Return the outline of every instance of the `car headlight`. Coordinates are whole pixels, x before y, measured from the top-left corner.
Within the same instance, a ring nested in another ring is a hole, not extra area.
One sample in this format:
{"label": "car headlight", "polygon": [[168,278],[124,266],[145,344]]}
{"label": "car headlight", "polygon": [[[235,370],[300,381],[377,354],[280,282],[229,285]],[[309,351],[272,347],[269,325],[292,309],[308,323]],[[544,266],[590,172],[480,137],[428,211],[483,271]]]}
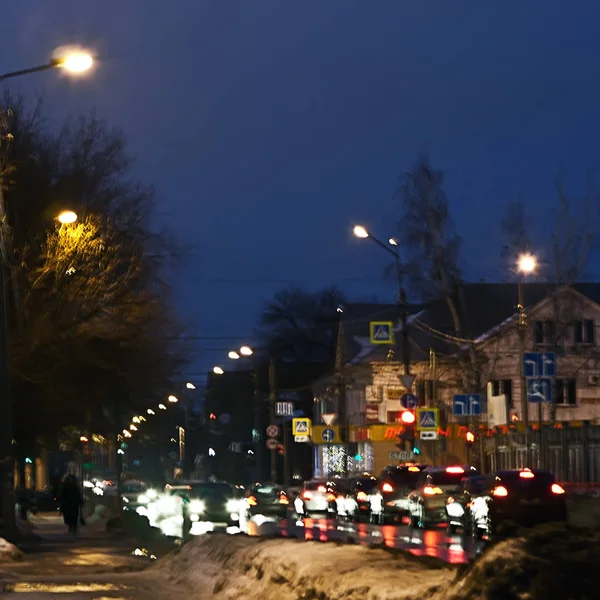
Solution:
{"label": "car headlight", "polygon": [[205,510],[205,503],[201,500],[193,500],[189,502],[188,508],[189,512],[193,513],[197,513],[202,514]]}
{"label": "car headlight", "polygon": [[145,494],[140,494],[138,497],[138,503],[141,504],[148,504],[150,500],[150,498]]}
{"label": "car headlight", "polygon": [[157,491],[153,489],[148,489],[150,490],[147,490],[145,495],[151,500],[157,499],[158,495]]}
{"label": "car headlight", "polygon": [[233,512],[237,512],[239,507],[239,502],[236,500],[228,500],[226,506],[226,510],[231,513]]}

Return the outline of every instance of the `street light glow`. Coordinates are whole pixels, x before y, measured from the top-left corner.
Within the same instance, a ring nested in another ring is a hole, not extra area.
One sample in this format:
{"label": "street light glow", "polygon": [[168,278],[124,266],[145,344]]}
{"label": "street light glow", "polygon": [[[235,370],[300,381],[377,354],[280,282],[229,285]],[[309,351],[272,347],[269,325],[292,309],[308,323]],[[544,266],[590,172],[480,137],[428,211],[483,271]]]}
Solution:
{"label": "street light glow", "polygon": [[398,243],[396,239],[394,238],[389,238],[388,243],[393,246],[398,246]]}
{"label": "street light glow", "polygon": [[518,271],[524,274],[529,274],[534,272],[537,268],[537,261],[536,257],[531,254],[522,254],[518,259],[517,263]]}
{"label": "street light glow", "polygon": [[80,51],[72,51],[67,53],[62,57],[56,59],[56,66],[63,68],[72,73],[81,73],[90,69],[93,64],[93,57],[88,53]]}
{"label": "street light glow", "polygon": [[215,374],[220,375],[224,374],[224,372],[222,368],[218,366],[215,366],[213,369],[213,371]]}
{"label": "street light glow", "polygon": [[196,388],[196,387],[193,383],[189,382],[186,383],[186,388],[191,390],[195,390]]}
{"label": "street light glow", "polygon": [[157,413],[151,409],[147,409],[147,414],[151,415],[155,415]]}
{"label": "street light glow", "polygon": [[176,403],[178,402],[178,398],[177,397],[173,395],[169,395],[168,397],[168,401],[172,403]]}
{"label": "street light glow", "polygon": [[71,224],[76,222],[78,218],[76,212],[69,210],[64,210],[58,214],[57,219],[61,224]]}
{"label": "street light glow", "polygon": [[253,349],[248,346],[242,346],[240,349],[240,353],[244,356],[251,356],[253,353]]}
{"label": "street light glow", "polygon": [[233,360],[236,360],[240,358],[240,356],[237,352],[233,351],[231,351],[228,353],[228,357]]}
{"label": "street light glow", "polygon": [[359,238],[368,238],[369,234],[365,227],[360,225],[356,225],[353,230],[354,235]]}
{"label": "street light glow", "polygon": [[167,410],[166,406],[162,403],[158,405],[158,408],[162,410]]}

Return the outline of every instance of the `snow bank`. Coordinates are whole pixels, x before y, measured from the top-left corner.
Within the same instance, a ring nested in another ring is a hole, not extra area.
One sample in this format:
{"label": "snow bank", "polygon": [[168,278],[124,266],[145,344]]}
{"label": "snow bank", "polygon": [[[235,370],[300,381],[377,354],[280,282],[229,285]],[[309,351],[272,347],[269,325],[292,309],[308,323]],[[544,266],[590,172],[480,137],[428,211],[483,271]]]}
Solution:
{"label": "snow bank", "polygon": [[21,559],[23,555],[21,551],[15,546],[4,539],[0,537],[0,562],[5,562],[19,560]]}
{"label": "snow bank", "polygon": [[184,545],[180,551],[161,560],[154,568],[163,572],[171,582],[186,584],[197,592],[194,598],[236,598],[268,600],[279,600],[283,598],[313,600],[402,600],[433,598],[455,578],[455,569],[429,557],[418,557],[399,551],[369,548],[364,546],[276,539],[269,539],[214,534],[198,538]]}

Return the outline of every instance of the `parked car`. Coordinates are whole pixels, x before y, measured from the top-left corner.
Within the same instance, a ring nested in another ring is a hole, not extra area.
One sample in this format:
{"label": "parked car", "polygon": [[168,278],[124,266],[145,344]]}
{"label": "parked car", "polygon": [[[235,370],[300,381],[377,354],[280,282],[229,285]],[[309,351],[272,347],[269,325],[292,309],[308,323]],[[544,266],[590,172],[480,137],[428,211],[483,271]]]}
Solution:
{"label": "parked car", "polygon": [[411,527],[422,527],[446,521],[446,502],[448,497],[452,495],[459,486],[462,478],[478,474],[474,466],[465,466],[431,467],[422,472],[414,490],[408,496],[408,507],[409,519]]}
{"label": "parked car", "polygon": [[470,508],[474,536],[482,538],[491,539],[500,523],[509,521],[526,526],[555,521],[564,522],[567,518],[566,496],[565,491],[556,481],[552,472],[540,470],[521,469],[517,470],[499,471],[492,475],[487,476],[482,493],[472,501]]}
{"label": "parked car", "polygon": [[379,475],[377,488],[370,496],[370,518],[371,522],[383,523],[395,519],[401,519],[408,511],[408,496],[415,488],[422,472],[430,466],[423,464],[404,464],[402,465],[390,465],[384,468]]}
{"label": "parked car", "polygon": [[454,534],[459,528],[464,532],[468,532],[472,531],[471,505],[474,499],[483,492],[485,482],[488,476],[480,475],[476,475],[463,478],[455,492],[447,498],[446,505],[446,510],[448,526],[448,534]]}
{"label": "parked car", "polygon": [[318,479],[305,482],[300,495],[295,499],[294,504],[295,509],[299,516],[308,517],[316,513],[327,515],[336,515],[337,511],[336,501],[338,496],[337,492],[338,482],[330,480],[322,480]]}

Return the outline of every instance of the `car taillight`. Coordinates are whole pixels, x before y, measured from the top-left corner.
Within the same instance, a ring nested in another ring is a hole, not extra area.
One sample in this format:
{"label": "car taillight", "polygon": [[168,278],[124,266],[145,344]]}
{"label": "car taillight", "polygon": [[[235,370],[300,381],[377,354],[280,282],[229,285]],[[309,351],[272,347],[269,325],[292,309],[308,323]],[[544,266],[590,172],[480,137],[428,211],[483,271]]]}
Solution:
{"label": "car taillight", "polygon": [[251,506],[256,506],[257,504],[257,500],[255,497],[251,496],[247,499],[248,504]]}
{"label": "car taillight", "polygon": [[382,491],[385,492],[393,492],[394,490],[393,486],[392,485],[388,483],[384,483],[382,487]]}
{"label": "car taillight", "polygon": [[519,475],[520,477],[526,479],[534,478],[534,474],[529,470],[524,470],[519,473]]}
{"label": "car taillight", "polygon": [[451,466],[446,468],[446,472],[450,474],[457,474],[464,473],[464,469],[462,467],[458,466]]}
{"label": "car taillight", "polygon": [[443,494],[443,492],[440,487],[426,486],[423,489],[423,493],[426,495],[432,495]]}
{"label": "car taillight", "polygon": [[508,490],[503,486],[498,486],[493,490],[492,494],[496,497],[504,497],[508,496]]}
{"label": "car taillight", "polygon": [[327,500],[330,502],[332,502],[336,500],[336,498],[335,494],[334,494],[330,492],[330,493],[327,494]]}
{"label": "car taillight", "polygon": [[312,499],[312,495],[311,492],[307,491],[305,491],[304,493],[303,491],[302,497],[307,500],[308,500]]}
{"label": "car taillight", "polygon": [[554,483],[551,487],[551,492],[558,495],[566,493],[565,492],[565,490],[558,484]]}
{"label": "car taillight", "polygon": [[318,488],[318,492],[325,493],[326,491],[326,487],[324,486],[319,486]]}
{"label": "car taillight", "polygon": [[360,491],[357,495],[357,500],[361,502],[363,502],[367,500],[367,495],[364,491]]}
{"label": "car taillight", "polygon": [[279,499],[279,503],[282,504],[288,505],[289,504],[289,500],[285,495],[281,495]]}

